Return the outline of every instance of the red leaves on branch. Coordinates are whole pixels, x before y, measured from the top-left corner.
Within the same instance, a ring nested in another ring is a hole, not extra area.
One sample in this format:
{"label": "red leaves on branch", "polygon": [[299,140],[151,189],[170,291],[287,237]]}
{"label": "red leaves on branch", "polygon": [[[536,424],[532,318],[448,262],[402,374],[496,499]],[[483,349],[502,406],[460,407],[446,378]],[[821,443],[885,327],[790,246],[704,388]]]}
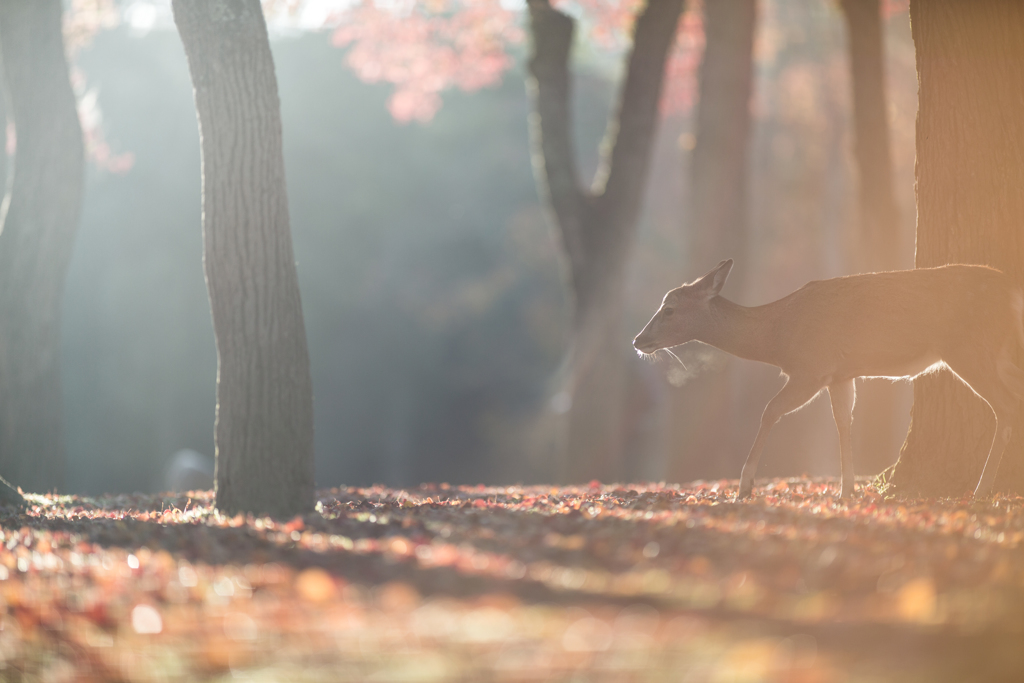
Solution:
{"label": "red leaves on branch", "polygon": [[[456,87],[468,92],[497,84],[514,62],[509,50],[523,42],[523,12],[508,8],[513,5],[491,0],[409,0],[387,3],[366,0],[332,16],[328,23],[336,26],[332,38],[334,46],[348,48],[347,63],[363,81],[390,83],[396,87],[388,106],[393,117],[400,122],[431,120],[441,106],[441,92]],[[639,0],[579,0],[554,3],[559,8],[578,18],[582,36],[602,50],[617,53],[629,49],[634,19],[643,2]],[[689,10],[681,22],[676,42],[667,67],[662,109],[665,114],[685,112],[694,104],[695,77],[703,49],[703,29],[699,11]]]}
{"label": "red leaves on branch", "polygon": [[[120,11],[112,0],[73,0],[63,16],[63,29],[65,48],[70,64],[70,79],[76,96],[78,113],[82,128],[86,157],[98,169],[116,174],[123,174],[130,170],[134,164],[135,158],[133,152],[115,153],[106,138],[103,126],[102,112],[98,104],[98,90],[94,87],[89,89],[86,76],[75,62],[76,55],[83,49],[88,47],[99,32],[115,27],[121,22]],[[8,133],[8,146],[14,146],[13,131]]]}
{"label": "red leaves on branch", "polygon": [[882,0],[881,6],[883,19],[887,19],[900,14],[905,14],[909,12],[909,0]]}
{"label": "red leaves on branch", "polygon": [[521,43],[523,37],[517,13],[503,8],[496,0],[431,0],[433,1],[384,3],[363,2],[342,14],[332,36],[333,45],[349,48],[347,62],[361,79],[367,82],[387,82],[397,87],[389,102],[389,111],[399,122],[430,120],[441,106],[440,92],[453,87],[471,91],[498,83],[502,75],[513,63],[507,51],[509,46]]}
{"label": "red leaves on branch", "polygon": [[683,114],[689,111],[697,101],[697,84],[699,68],[704,50],[705,42],[702,15],[691,7],[683,14],[674,47],[666,64],[664,89],[662,94],[661,109],[663,115]]}

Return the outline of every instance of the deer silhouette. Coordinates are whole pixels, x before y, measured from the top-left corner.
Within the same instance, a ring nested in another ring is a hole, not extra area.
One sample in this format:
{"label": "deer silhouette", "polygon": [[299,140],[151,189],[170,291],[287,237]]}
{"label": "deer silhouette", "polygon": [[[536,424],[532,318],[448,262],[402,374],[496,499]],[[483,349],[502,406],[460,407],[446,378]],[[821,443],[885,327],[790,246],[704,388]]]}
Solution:
{"label": "deer silhouette", "polygon": [[855,379],[861,377],[908,379],[946,367],[992,408],[996,418],[995,432],[975,497],[990,496],[997,469],[1011,434],[1012,422],[1019,402],[1024,396],[1024,371],[1013,363],[1014,354],[1024,347],[1024,293],[1003,272],[981,265],[955,265],[855,275],[811,282],[781,299],[758,307],[743,307],[719,295],[734,262],[729,258],[697,280],[668,291],[653,318],[633,341],[634,348],[645,356],[695,339],[739,357],[778,366],[788,380],[765,407],[755,439],[742,470],[738,498],[750,497],[760,457],[770,430],[782,417],[803,407],[827,387],[840,439],[841,498],[853,493],[854,483],[851,430],[855,397]]}

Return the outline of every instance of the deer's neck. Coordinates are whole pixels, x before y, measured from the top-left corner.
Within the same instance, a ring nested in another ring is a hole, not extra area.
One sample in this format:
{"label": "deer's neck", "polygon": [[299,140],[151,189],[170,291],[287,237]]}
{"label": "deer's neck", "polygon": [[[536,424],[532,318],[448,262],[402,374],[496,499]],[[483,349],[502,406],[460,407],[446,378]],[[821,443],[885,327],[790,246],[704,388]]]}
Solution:
{"label": "deer's neck", "polygon": [[721,297],[716,297],[710,302],[711,322],[699,340],[741,358],[778,365],[778,360],[773,352],[774,331],[770,306],[745,307]]}

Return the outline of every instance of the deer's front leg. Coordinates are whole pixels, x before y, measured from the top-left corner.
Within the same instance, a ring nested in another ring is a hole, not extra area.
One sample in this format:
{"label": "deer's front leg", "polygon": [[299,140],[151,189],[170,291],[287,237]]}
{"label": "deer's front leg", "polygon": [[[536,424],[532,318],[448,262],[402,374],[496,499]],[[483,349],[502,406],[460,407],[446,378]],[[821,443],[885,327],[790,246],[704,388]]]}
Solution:
{"label": "deer's front leg", "polygon": [[854,492],[854,481],[852,435],[852,428],[853,412],[855,401],[855,380],[851,379],[829,385],[828,389],[831,401],[833,415],[837,426],[840,440],[841,478],[840,498],[845,498]]}
{"label": "deer's front leg", "polygon": [[745,498],[751,496],[754,479],[765,441],[771,429],[783,416],[800,408],[816,396],[823,387],[822,383],[795,379],[791,377],[779,392],[767,405],[762,415],[759,430],[741,472],[740,486],[738,497]]}

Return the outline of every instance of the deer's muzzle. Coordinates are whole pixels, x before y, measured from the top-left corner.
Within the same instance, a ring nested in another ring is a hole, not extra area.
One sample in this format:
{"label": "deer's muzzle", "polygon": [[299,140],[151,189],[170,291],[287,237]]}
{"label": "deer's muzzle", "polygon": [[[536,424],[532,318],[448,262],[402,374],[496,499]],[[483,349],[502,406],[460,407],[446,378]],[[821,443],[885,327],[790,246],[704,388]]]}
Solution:
{"label": "deer's muzzle", "polygon": [[657,350],[657,344],[653,343],[649,338],[645,338],[642,331],[633,341],[633,345],[635,349],[643,353],[650,353]]}

